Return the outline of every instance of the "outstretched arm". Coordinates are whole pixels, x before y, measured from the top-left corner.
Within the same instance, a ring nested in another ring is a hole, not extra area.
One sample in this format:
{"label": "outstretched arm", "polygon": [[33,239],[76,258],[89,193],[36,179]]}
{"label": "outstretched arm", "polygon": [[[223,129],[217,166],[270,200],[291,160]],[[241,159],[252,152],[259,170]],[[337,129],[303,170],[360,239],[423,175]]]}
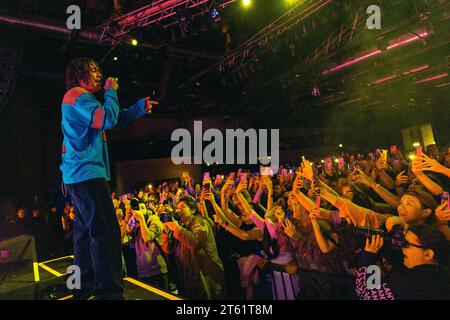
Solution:
{"label": "outstretched arm", "polygon": [[115,127],[120,128],[124,127],[132,121],[137,119],[151,112],[152,106],[158,104],[158,102],[149,100],[149,98],[143,98],[139,100],[135,104],[125,109],[120,110],[118,116],[117,123]]}

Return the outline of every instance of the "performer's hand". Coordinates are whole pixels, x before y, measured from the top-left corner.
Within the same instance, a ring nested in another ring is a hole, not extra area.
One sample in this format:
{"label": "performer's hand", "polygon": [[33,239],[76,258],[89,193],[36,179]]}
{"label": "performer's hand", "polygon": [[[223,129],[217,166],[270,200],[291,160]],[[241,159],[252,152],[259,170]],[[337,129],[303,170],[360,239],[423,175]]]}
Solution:
{"label": "performer's hand", "polygon": [[119,89],[118,78],[108,77],[105,83],[104,88],[106,90],[111,88],[115,90],[117,90]]}
{"label": "performer's hand", "polygon": [[159,103],[158,101],[150,100],[150,97],[146,97],[145,100],[146,100],[146,104],[145,106],[147,113],[151,113],[151,111],[154,105],[158,105]]}

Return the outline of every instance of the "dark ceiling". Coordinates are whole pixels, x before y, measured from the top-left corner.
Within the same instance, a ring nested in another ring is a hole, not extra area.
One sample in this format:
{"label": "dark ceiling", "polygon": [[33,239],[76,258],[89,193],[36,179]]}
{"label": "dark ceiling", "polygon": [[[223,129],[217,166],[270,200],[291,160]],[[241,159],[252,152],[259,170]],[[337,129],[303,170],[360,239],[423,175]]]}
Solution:
{"label": "dark ceiling", "polygon": [[[230,2],[216,0],[195,8],[183,10],[161,22],[130,30],[114,48],[111,42],[87,41],[81,34],[56,32],[1,22],[1,39],[22,49],[21,72],[25,74],[32,72],[44,78],[60,81],[67,61],[77,56],[90,56],[98,60],[105,59],[102,66],[106,74],[120,76],[122,91],[138,94],[154,94],[164,100],[159,112],[170,115],[212,115],[251,118],[262,126],[281,127],[319,127],[332,121],[335,126],[345,126],[344,121],[357,120],[360,114],[356,110],[364,112],[370,106],[369,112],[392,112],[404,105],[418,107],[441,100],[441,91],[448,91],[448,77],[429,82],[418,82],[423,79],[448,72],[449,60],[449,0],[332,1],[254,0],[251,8],[244,8],[239,0],[220,9],[219,5]],[[101,25],[115,13],[114,2],[121,3],[122,15],[148,4],[152,1],[38,0],[3,0],[0,5],[0,15],[34,21],[43,21],[48,25],[65,26],[66,6],[78,3],[82,9],[82,30],[101,31]],[[245,41],[297,5],[292,17],[316,2],[324,4],[318,10],[283,29],[269,34],[258,43],[249,47],[244,58],[240,56],[233,63],[231,59]],[[366,7],[377,3],[382,9],[382,30],[366,29]],[[206,8],[218,8],[222,20],[216,23],[208,14],[198,15],[191,19],[188,32],[182,35],[179,23],[183,17],[192,17]],[[323,71],[377,49],[382,53],[327,75]],[[401,37],[413,36],[427,31],[427,35],[391,50],[386,50],[390,42]],[[135,48],[128,43],[131,38],[139,39],[139,45]],[[313,96],[314,87],[320,90],[320,96]],[[427,68],[407,73],[425,64]]]}

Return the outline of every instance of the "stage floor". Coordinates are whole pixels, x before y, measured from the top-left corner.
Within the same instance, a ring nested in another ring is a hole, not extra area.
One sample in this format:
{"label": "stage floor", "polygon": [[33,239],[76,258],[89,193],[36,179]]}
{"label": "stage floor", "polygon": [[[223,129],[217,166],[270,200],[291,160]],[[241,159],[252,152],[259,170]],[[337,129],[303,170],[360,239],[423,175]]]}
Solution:
{"label": "stage floor", "polygon": [[[73,264],[73,256],[66,256],[55,259],[38,263],[36,268],[30,267],[24,270],[13,270],[7,278],[0,283],[0,300],[68,300],[72,299],[70,292],[67,288],[65,283],[67,267]],[[124,280],[124,296],[126,300],[183,300],[181,298],[152,286],[146,284],[134,278],[126,277]]]}

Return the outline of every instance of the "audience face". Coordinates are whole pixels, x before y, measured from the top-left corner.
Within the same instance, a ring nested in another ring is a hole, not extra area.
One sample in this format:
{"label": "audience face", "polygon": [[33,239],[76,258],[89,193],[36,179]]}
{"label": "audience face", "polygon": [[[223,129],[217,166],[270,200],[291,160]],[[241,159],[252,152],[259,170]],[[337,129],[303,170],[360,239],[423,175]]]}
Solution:
{"label": "audience face", "polygon": [[279,206],[274,206],[272,209],[268,210],[265,214],[265,219],[269,219],[272,222],[276,224],[278,223],[282,223],[283,219],[284,219],[285,213],[283,209]]}
{"label": "audience face", "polygon": [[57,208],[58,207],[54,206],[50,208],[50,212],[53,214],[56,214],[57,212]]}
{"label": "audience face", "polygon": [[354,189],[351,185],[347,185],[343,187],[342,188],[342,196],[347,199],[352,200],[353,200],[354,196]]}
{"label": "audience face", "polygon": [[18,218],[22,220],[23,219],[25,218],[25,210],[21,208],[22,209],[18,209],[17,214]]}
{"label": "audience face", "polygon": [[70,203],[66,203],[64,207],[64,214],[69,214],[70,208],[71,207]]}
{"label": "audience face", "polygon": [[70,209],[69,214],[69,218],[73,221],[75,221],[76,216],[75,211],[73,205]]}
{"label": "audience face", "polygon": [[34,218],[38,218],[40,215],[40,211],[38,209],[34,209],[33,211],[32,209],[32,217]]}
{"label": "audience face", "polygon": [[277,185],[274,186],[273,190],[273,194],[275,198],[280,197],[282,195],[283,191],[281,186],[277,184]]}
{"label": "audience face", "polygon": [[399,216],[402,217],[405,222],[410,225],[419,223],[423,223],[426,218],[431,214],[431,209],[424,209],[418,198],[411,195],[404,195],[400,200],[400,202],[397,208]]}
{"label": "audience face", "polygon": [[[410,246],[406,248],[402,248],[402,252],[404,256],[404,265],[409,269],[413,268],[420,265],[427,264],[435,264],[434,256],[434,252],[432,250],[428,249],[419,248],[414,246]],[[407,231],[405,235],[405,240],[412,244],[417,245],[421,245],[421,244],[417,236],[411,231]]]}
{"label": "audience face", "polygon": [[178,203],[176,211],[180,218],[182,222],[186,222],[190,220],[193,216],[195,213],[195,209],[191,209],[186,203],[181,201],[181,202]]}
{"label": "audience face", "polygon": [[289,207],[292,211],[292,209],[299,204],[299,203],[296,197],[294,196],[293,192],[290,192],[288,198],[287,205],[288,203],[288,209]]}
{"label": "audience face", "polygon": [[282,209],[286,209],[287,207],[287,203],[284,197],[281,197],[277,199],[275,203],[276,206],[280,206]]}
{"label": "audience face", "polygon": [[142,199],[144,195],[144,192],[143,191],[139,191],[137,198]]}

